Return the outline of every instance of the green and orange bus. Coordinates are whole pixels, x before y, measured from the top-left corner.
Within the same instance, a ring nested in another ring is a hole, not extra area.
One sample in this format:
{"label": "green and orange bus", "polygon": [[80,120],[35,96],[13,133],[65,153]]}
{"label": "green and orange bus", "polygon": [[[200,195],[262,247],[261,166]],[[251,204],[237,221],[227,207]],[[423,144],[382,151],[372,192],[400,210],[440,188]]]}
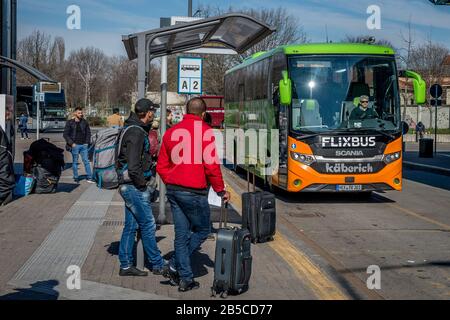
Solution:
{"label": "green and orange bus", "polygon": [[[292,192],[368,192],[382,190],[402,190],[402,137],[408,125],[401,121],[399,88],[398,81],[399,75],[412,78],[416,103],[420,104],[425,102],[425,83],[418,73],[410,71],[399,72],[396,65],[395,52],[389,47],[367,44],[326,43],[281,46],[268,52],[262,52],[255,54],[227,72],[225,76],[225,129],[277,130],[279,134],[279,157],[277,166],[271,175],[262,175],[259,167],[268,165],[265,161],[259,161],[254,170],[244,163],[237,163],[236,156],[229,159],[237,166],[253,171],[268,184]],[[359,101],[361,96],[369,96],[369,107],[376,111],[376,117],[360,118],[350,117],[354,109],[360,107]],[[266,152],[270,158],[270,147]]]}

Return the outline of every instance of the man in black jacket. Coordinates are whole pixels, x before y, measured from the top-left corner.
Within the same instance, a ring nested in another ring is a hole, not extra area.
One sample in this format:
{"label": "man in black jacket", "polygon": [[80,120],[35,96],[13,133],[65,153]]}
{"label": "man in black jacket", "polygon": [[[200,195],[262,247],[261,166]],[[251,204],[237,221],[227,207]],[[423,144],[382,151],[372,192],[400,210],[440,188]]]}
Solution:
{"label": "man in black jacket", "polygon": [[156,241],[156,226],[151,207],[151,188],[149,184],[151,176],[152,162],[148,135],[154,116],[155,106],[149,99],[140,99],[135,106],[135,110],[125,122],[125,130],[122,134],[120,150],[118,157],[118,167],[120,187],[119,192],[125,202],[125,223],[119,247],[120,270],[119,275],[124,276],[146,276],[147,272],[140,270],[133,266],[133,248],[137,228],[140,229],[143,246],[152,268],[153,274],[162,275],[168,271],[168,262],[163,259]]}
{"label": "man in black jacket", "polygon": [[87,176],[87,181],[91,183],[96,183],[92,178],[92,173],[89,160],[88,153],[88,147],[90,143],[91,137],[91,133],[90,128],[88,122],[84,118],[83,111],[81,107],[76,107],[74,115],[75,115],[74,119],[67,121],[64,132],[63,136],[67,144],[66,149],[72,153],[73,161],[73,177],[75,182],[79,182],[78,169],[78,156],[81,155],[83,161]]}

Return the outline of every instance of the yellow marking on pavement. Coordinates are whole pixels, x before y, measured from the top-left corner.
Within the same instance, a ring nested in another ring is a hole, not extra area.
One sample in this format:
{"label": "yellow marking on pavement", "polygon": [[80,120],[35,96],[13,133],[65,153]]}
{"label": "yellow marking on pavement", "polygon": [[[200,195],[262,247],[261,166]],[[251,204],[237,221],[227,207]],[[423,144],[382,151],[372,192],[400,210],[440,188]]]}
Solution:
{"label": "yellow marking on pavement", "polygon": [[[270,247],[286,261],[296,273],[299,278],[308,285],[308,286],[319,299],[324,300],[348,300],[348,296],[343,293],[336,284],[327,277],[305,254],[301,252],[288,240],[278,231],[273,241],[269,243]],[[240,213],[242,212],[242,203],[241,198],[233,188],[227,185],[227,189],[231,195],[231,202],[236,210]]]}
{"label": "yellow marking on pavement", "polygon": [[445,230],[450,231],[450,225],[445,224],[430,218],[424,216],[414,212],[415,211],[409,210],[411,209],[404,208],[396,204],[388,204],[388,205],[405,213],[409,215],[417,218],[430,223],[438,226],[444,229]]}
{"label": "yellow marking on pavement", "polygon": [[299,278],[303,280],[319,299],[326,300],[348,300],[348,298],[324,273],[304,254],[295,247],[285,238],[278,232],[275,236],[275,241],[269,243],[273,250],[279,254],[296,272]]}

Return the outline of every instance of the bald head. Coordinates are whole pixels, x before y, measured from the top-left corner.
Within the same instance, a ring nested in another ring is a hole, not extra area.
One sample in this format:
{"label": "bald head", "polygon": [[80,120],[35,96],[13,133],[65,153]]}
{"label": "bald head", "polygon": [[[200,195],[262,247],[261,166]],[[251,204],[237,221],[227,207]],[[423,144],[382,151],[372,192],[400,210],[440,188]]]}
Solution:
{"label": "bald head", "polygon": [[202,98],[199,98],[198,97],[191,99],[187,104],[187,113],[190,114],[198,116],[202,116],[205,111],[206,113],[206,104]]}

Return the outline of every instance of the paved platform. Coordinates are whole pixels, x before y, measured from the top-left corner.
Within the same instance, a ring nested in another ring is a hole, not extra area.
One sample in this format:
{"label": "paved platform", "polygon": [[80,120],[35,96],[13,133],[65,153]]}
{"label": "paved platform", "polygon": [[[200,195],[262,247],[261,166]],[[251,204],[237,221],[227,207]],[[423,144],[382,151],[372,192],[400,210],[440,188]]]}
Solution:
{"label": "paved platform", "polygon": [[438,144],[437,148],[438,152],[434,154],[432,158],[424,158],[419,156],[419,143],[406,143],[406,150],[403,155],[404,159],[403,160],[404,166],[409,169],[430,172],[443,175],[450,176],[450,143],[444,144]]}

